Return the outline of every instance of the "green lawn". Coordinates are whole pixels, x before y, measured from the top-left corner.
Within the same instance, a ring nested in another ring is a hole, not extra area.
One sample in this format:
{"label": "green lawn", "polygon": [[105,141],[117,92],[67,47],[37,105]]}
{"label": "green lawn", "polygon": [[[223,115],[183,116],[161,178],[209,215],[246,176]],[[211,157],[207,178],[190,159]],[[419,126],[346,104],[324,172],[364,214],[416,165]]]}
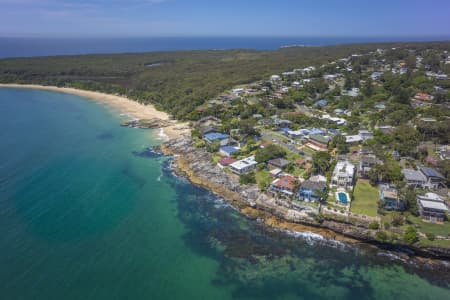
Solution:
{"label": "green lawn", "polygon": [[434,246],[445,247],[450,248],[450,240],[436,240],[432,241],[425,239],[421,239],[419,243],[419,245],[424,246]]}
{"label": "green lawn", "polygon": [[420,217],[408,216],[408,220],[418,226],[418,231],[419,231],[425,234],[428,233],[432,233],[436,235],[446,236],[450,235],[450,222],[444,222],[443,224],[439,224],[424,222]]}
{"label": "green lawn", "polygon": [[377,216],[378,205],[379,197],[379,192],[377,187],[373,187],[366,181],[358,181],[355,188],[354,193],[354,201],[352,201],[350,211],[353,213],[367,215],[373,217]]}

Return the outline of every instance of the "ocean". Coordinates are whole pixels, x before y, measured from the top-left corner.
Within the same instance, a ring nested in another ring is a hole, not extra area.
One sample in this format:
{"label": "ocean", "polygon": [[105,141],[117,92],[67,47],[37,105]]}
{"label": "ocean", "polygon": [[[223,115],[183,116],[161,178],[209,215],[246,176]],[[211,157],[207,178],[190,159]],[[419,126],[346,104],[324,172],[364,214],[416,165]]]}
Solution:
{"label": "ocean", "polygon": [[142,299],[286,299],[450,299],[449,274],[428,264],[371,247],[326,240],[318,234],[279,232],[244,217],[221,199],[173,174],[170,168],[170,158],[151,153],[145,148],[162,143],[156,131],[119,127],[122,117],[112,109],[78,96],[53,92],[4,88],[0,92],[0,112],[2,116],[0,137],[0,299],[81,299],[85,300]]}
{"label": "ocean", "polygon": [[106,53],[119,53],[188,50],[223,49],[238,49],[275,50],[284,46],[301,45],[312,46],[333,45],[338,44],[388,42],[415,41],[435,41],[450,40],[450,36],[430,36],[422,37],[416,36],[414,37],[170,37],[136,38],[20,38],[0,37],[0,58],[63,55]]}

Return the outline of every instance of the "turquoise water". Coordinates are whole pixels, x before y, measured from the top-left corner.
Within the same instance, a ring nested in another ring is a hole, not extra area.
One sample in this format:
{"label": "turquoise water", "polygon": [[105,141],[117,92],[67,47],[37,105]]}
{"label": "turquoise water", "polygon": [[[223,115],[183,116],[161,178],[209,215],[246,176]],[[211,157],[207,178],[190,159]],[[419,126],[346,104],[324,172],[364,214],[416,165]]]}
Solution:
{"label": "turquoise water", "polygon": [[348,201],[346,193],[344,193],[340,192],[339,194],[338,192],[339,202],[340,202],[344,204],[347,204]]}
{"label": "turquoise water", "polygon": [[120,127],[117,113],[77,96],[40,91],[9,89],[0,89],[0,112],[3,120],[0,135],[0,299],[330,299],[449,299],[449,269],[442,266],[432,267],[414,260],[403,260],[387,251],[323,240],[320,236],[309,234],[288,234],[267,229],[256,222],[245,218],[209,192],[173,175],[168,167],[168,158],[154,156],[136,155],[146,147],[160,143],[155,132]]}

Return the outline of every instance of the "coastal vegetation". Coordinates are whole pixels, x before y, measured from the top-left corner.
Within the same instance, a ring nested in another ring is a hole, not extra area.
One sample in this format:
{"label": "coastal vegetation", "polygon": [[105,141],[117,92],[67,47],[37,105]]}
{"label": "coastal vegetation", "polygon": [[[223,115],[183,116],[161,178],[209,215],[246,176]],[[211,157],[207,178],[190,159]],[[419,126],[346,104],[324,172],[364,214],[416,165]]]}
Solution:
{"label": "coastal vegetation", "polygon": [[[224,91],[237,85],[249,83],[264,79],[273,74],[280,73],[294,67],[326,64],[338,58],[348,56],[353,53],[373,51],[381,47],[405,46],[416,49],[424,49],[428,48],[441,49],[449,48],[450,43],[404,43],[376,44],[367,44],[343,45],[320,47],[295,47],[285,48],[275,51],[233,50],[156,52],[152,53],[91,55],[22,58],[4,59],[0,60],[0,83],[24,83],[71,87],[123,95],[142,103],[150,103],[170,113],[177,119],[197,120],[204,114],[198,108]],[[288,98],[279,101],[278,107],[292,107],[293,101],[306,98],[304,93],[294,93]],[[399,122],[405,112],[395,109],[384,117],[391,122]],[[308,87],[307,92],[312,93],[322,91],[326,87],[321,80]],[[386,78],[386,88],[392,91],[397,91],[400,82]],[[349,82],[356,78],[350,77]],[[364,64],[363,60],[357,64]]]}

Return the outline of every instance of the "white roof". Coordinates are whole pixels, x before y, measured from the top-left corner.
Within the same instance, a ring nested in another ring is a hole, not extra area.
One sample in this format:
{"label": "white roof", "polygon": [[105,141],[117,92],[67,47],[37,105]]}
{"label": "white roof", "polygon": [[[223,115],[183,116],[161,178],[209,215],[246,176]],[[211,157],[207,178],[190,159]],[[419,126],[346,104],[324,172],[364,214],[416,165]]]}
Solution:
{"label": "white roof", "polygon": [[336,174],[341,174],[345,173],[349,177],[354,175],[355,167],[353,164],[347,161],[339,161],[336,165],[336,166],[333,172],[333,176],[338,175]]}
{"label": "white roof", "polygon": [[313,182],[327,182],[327,180],[325,176],[321,175],[318,175],[310,177],[310,179],[309,180]]}
{"label": "white roof", "polygon": [[359,135],[348,135],[350,136],[345,136],[346,140],[346,144],[347,143],[359,142],[363,140],[361,136]]}
{"label": "white roof", "polygon": [[229,165],[234,169],[239,170],[240,170],[244,169],[249,166],[256,165],[257,163],[255,160],[255,156],[250,156],[250,157],[240,160]]}
{"label": "white roof", "polygon": [[291,135],[297,136],[300,135],[304,135],[305,131],[304,133],[304,130],[298,130],[294,131],[288,131],[288,134]]}
{"label": "white roof", "polygon": [[418,195],[419,200],[431,201],[438,202],[444,202],[444,198],[443,200],[442,197],[434,193],[430,192],[429,192],[424,195]]}
{"label": "white roof", "polygon": [[281,169],[277,168],[270,171],[271,176],[272,175],[276,175],[275,176],[281,173],[282,171]]}
{"label": "white roof", "polygon": [[440,202],[430,201],[424,200],[420,200],[420,203],[422,207],[426,208],[435,209],[439,210],[446,211],[448,210],[445,204]]}

